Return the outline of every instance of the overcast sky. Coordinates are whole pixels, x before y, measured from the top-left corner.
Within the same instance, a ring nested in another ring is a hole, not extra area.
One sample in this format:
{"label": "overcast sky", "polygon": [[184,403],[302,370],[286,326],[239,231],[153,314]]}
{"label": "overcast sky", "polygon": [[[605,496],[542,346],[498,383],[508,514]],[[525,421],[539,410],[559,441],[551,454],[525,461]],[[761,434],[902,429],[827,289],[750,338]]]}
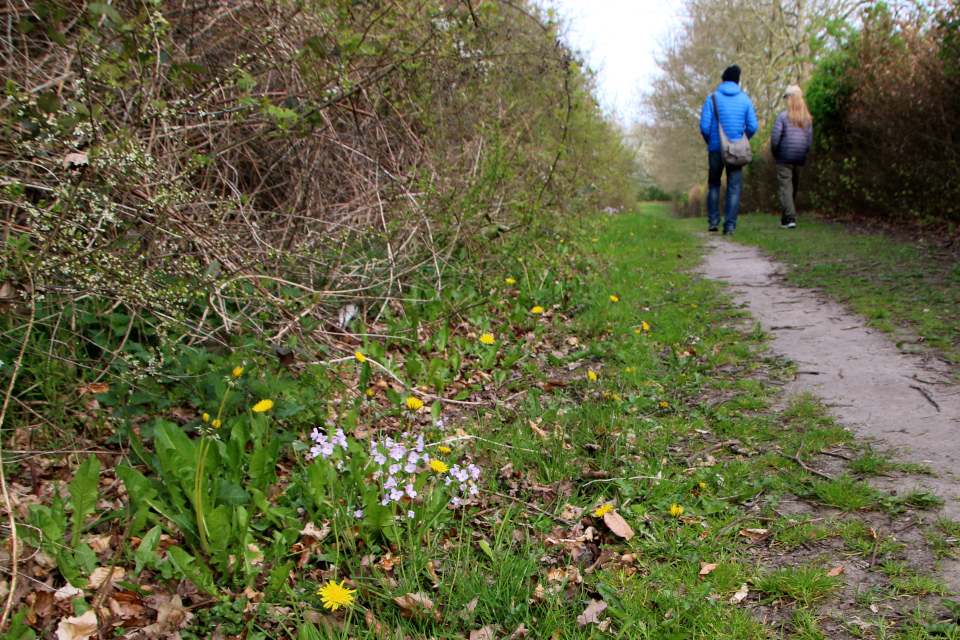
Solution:
{"label": "overcast sky", "polygon": [[543,0],[547,7],[556,8],[570,26],[569,40],[573,46],[587,53],[590,66],[599,72],[601,100],[608,111],[615,110],[622,120],[635,120],[638,90],[647,87],[650,79],[656,71],[654,57],[659,45],[671,27],[678,23],[678,15],[683,3],[679,0]]}

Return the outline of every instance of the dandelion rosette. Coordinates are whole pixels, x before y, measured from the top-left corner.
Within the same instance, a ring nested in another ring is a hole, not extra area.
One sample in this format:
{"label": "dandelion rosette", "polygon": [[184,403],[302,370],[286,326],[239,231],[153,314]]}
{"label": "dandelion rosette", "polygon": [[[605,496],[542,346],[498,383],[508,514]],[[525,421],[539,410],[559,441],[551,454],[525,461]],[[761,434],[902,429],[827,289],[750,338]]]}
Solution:
{"label": "dandelion rosette", "polygon": [[328,581],[325,585],[319,588],[318,595],[320,596],[322,605],[329,610],[334,611],[342,607],[349,607],[353,605],[355,591],[347,588],[343,580],[339,585],[333,581]]}

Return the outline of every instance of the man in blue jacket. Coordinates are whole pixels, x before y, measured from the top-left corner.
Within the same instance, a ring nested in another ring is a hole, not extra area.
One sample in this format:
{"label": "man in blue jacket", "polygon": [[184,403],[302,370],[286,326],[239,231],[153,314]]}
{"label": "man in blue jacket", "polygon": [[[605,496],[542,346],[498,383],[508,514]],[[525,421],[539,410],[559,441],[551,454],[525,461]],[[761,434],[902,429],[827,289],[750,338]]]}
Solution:
{"label": "man in blue jacket", "polygon": [[[715,96],[717,109],[724,133],[732,143],[744,136],[752,137],[758,129],[758,122],[752,101],[739,87],[741,71],[737,64],[727,68],[722,75],[722,81],[716,92],[707,97],[703,106],[700,121],[701,134],[707,144],[709,165],[707,206],[709,231],[715,232],[719,230],[720,216],[719,205],[721,181],[724,165],[721,154],[721,147],[718,123],[714,113],[714,103],[711,96]],[[742,167],[727,166],[727,184],[725,212],[723,235],[733,235],[738,215],[742,177]]]}

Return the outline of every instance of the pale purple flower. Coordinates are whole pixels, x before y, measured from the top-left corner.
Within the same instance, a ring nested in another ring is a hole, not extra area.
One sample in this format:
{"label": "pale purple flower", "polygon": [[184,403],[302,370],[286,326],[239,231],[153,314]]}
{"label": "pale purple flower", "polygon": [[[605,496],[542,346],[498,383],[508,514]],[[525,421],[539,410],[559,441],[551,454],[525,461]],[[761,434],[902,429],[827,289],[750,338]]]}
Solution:
{"label": "pale purple flower", "polygon": [[389,466],[388,471],[391,474],[396,474],[400,471],[401,467],[401,465],[396,463]]}
{"label": "pale purple flower", "polygon": [[405,487],[405,489],[407,494],[411,499],[416,497],[417,493],[412,482]]}
{"label": "pale purple flower", "polygon": [[354,512],[354,517],[359,520],[363,518],[363,509],[359,509]]}
{"label": "pale purple flower", "polygon": [[407,514],[407,517],[410,519],[414,519],[415,517],[415,513],[413,510],[409,510]]}
{"label": "pale purple flower", "polygon": [[397,486],[397,481],[393,476],[389,477],[385,483],[384,488],[389,489]]}
{"label": "pale purple flower", "polygon": [[411,474],[415,472],[417,468],[416,464],[414,463],[409,463],[404,466],[404,471]]}
{"label": "pale purple flower", "polygon": [[405,493],[396,488],[391,489],[390,498],[393,501],[400,501]]}

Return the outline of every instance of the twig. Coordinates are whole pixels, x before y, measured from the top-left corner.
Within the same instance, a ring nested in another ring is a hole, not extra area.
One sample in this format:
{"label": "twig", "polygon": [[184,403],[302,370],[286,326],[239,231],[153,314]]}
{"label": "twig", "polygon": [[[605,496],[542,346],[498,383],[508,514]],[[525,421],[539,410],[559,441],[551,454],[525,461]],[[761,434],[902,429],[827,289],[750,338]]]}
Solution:
{"label": "twig", "polygon": [[481,492],[493,495],[519,503],[524,507],[557,521],[567,526],[572,526],[574,523],[554,515],[530,504],[523,500],[515,497],[484,489],[480,489]]}
{"label": "twig", "polygon": [[747,516],[739,518],[726,526],[719,531],[712,541],[711,546],[715,546],[721,536],[729,530],[729,529],[742,522],[751,520],[764,521],[775,521],[775,518],[752,516]]}
{"label": "twig", "polygon": [[850,461],[853,459],[842,454],[820,450],[819,453],[825,455],[839,458],[844,459]]}
{"label": "twig", "polygon": [[910,388],[914,389],[918,391],[935,407],[938,412],[941,412],[941,409],[939,405],[930,395],[926,390],[921,387],[910,385]]}
{"label": "twig", "polygon": [[795,523],[777,530],[771,531],[759,538],[749,543],[749,545],[756,545],[770,537],[775,536],[783,532],[802,525],[824,520],[821,518],[815,518],[817,519],[808,520]]}
{"label": "twig", "polygon": [[781,456],[794,461],[807,471],[811,473],[831,481],[835,479],[830,476],[815,470],[811,469],[802,462],[799,457],[804,445],[802,440],[795,456],[789,456],[782,452],[778,452]]}
{"label": "twig", "polygon": [[731,439],[713,445],[688,457],[685,462],[688,466],[695,460],[703,455],[711,453],[729,445],[740,444],[740,441],[736,439]]}
{"label": "twig", "polygon": [[[2,634],[13,605],[18,580],[19,546],[14,515],[14,509],[11,501],[3,471],[2,446],[2,440],[0,440],[0,488],[9,520],[11,547],[11,579],[7,599],[0,620],[0,636]],[[24,270],[29,280],[30,292],[30,315],[25,331],[20,350],[13,364],[2,407],[0,411],[0,433],[2,429],[14,387],[34,324],[36,315],[36,306],[34,300],[35,291],[33,274],[24,262]]]}
{"label": "twig", "polygon": [[868,567],[872,567],[875,565],[876,557],[877,552],[881,541],[883,536],[882,531],[877,533],[876,541],[874,547]]}

